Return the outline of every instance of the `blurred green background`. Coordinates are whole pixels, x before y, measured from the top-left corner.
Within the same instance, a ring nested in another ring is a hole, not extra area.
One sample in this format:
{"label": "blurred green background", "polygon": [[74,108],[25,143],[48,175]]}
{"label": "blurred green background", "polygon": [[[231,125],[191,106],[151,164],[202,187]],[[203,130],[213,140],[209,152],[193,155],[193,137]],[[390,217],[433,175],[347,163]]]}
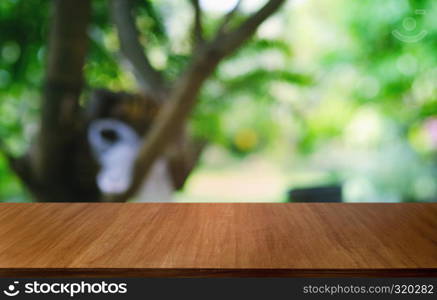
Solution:
{"label": "blurred green background", "polygon": [[[280,12],[263,23],[255,37],[236,54],[224,62],[203,88],[200,101],[190,121],[193,132],[211,142],[183,191],[175,194],[175,200],[184,202],[201,201],[273,202],[286,201],[288,189],[336,184],[342,184],[344,201],[363,202],[437,201],[437,1],[375,0],[350,1],[342,0],[296,0],[287,2]],[[50,2],[45,0],[1,0],[0,5],[0,138],[18,155],[28,147],[37,129],[40,95],[44,74],[47,33],[49,26]],[[146,1],[139,7],[137,23],[150,45],[148,52],[154,67],[169,70],[165,75],[170,79],[178,74],[187,62],[189,51],[189,28],[184,26],[192,17],[188,1]],[[116,90],[136,91],[131,73],[125,71],[119,54],[116,33],[108,18],[106,1],[94,0],[92,27],[89,31],[91,44],[85,71],[88,85],[83,97],[94,87],[104,87]],[[31,200],[9,168],[4,158],[0,155],[0,201],[26,202]],[[207,15],[207,30],[213,31],[221,17],[234,5],[235,1],[202,0],[201,4]],[[264,1],[247,0],[242,2],[242,13],[249,13],[259,7]],[[169,41],[164,48],[162,41]]]}

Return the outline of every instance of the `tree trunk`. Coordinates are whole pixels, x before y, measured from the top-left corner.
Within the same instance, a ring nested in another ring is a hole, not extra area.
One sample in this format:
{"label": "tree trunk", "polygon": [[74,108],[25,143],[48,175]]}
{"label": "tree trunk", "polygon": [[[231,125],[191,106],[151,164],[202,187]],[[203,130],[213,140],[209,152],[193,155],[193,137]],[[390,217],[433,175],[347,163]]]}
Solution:
{"label": "tree trunk", "polygon": [[39,134],[35,146],[30,154],[32,171],[33,191],[38,201],[53,201],[57,202],[74,201],[98,201],[99,193],[92,177],[95,172],[92,167],[80,170],[83,166],[80,161],[91,159],[86,143],[85,126],[79,106],[79,100],[83,83],[83,70],[88,42],[87,29],[90,18],[90,0],[56,0],[54,4],[53,18],[49,42],[47,71],[42,102],[42,111]]}

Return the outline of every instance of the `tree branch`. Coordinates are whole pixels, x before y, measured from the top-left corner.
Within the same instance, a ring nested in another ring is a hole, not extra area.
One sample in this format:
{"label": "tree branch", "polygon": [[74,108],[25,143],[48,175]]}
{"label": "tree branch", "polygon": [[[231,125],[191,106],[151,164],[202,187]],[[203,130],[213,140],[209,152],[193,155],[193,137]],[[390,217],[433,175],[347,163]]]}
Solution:
{"label": "tree branch", "polygon": [[191,137],[184,129],[181,134],[168,146],[165,156],[168,161],[168,166],[175,190],[181,190],[183,187],[189,175],[196,166],[204,149],[207,145],[207,140]]}
{"label": "tree branch", "polygon": [[133,0],[112,0],[110,3],[110,8],[112,17],[117,29],[122,53],[127,59],[132,67],[138,83],[141,89],[148,95],[158,101],[163,101],[165,84],[161,73],[154,69],[149,61],[139,40],[139,36],[140,34],[136,26],[134,17],[132,13],[133,5]]}
{"label": "tree branch", "polygon": [[204,38],[204,34],[202,20],[202,12],[200,7],[199,0],[190,0],[191,3],[194,11],[194,16],[193,35],[195,44],[195,48],[199,47],[200,46],[205,42]]}
{"label": "tree branch", "polygon": [[238,1],[233,9],[228,12],[223,19],[223,20],[220,26],[219,27],[217,35],[220,35],[227,31],[227,28],[230,22],[237,11],[238,11],[241,4],[242,0],[238,0]]}
{"label": "tree branch", "polygon": [[213,42],[197,49],[188,68],[176,83],[174,88],[170,96],[170,100],[161,109],[141,148],[134,167],[133,177],[133,181],[131,186],[126,193],[117,198],[117,201],[123,201],[133,196],[141,186],[151,167],[156,158],[160,156],[175,136],[179,134],[186,120],[196,104],[199,91],[205,80],[212,74],[216,67],[223,58],[230,54],[243,44],[254,33],[257,28],[264,20],[275,12],[285,0],[270,0],[268,3],[244,22],[234,31],[217,36]]}
{"label": "tree branch", "polygon": [[[178,81],[170,96],[169,102],[165,103],[155,120],[153,125],[146,137],[141,148],[134,167],[132,184],[125,194],[121,195],[117,201],[124,201],[135,195],[141,186],[156,158],[164,152],[166,147],[176,135],[178,135],[184,126],[184,122],[192,110],[196,102],[197,96],[201,86],[208,76],[212,73],[219,61],[216,57],[210,55],[202,54],[195,57],[191,65],[182,77]],[[210,60],[205,58],[211,56]]]}
{"label": "tree branch", "polygon": [[270,0],[259,10],[247,19],[238,27],[234,30],[228,33],[225,32],[217,34],[215,39],[213,43],[218,52],[223,56],[227,56],[238,48],[252,36],[255,32],[259,25],[267,19],[271,15],[278,10],[281,5],[286,1],[284,0]]}

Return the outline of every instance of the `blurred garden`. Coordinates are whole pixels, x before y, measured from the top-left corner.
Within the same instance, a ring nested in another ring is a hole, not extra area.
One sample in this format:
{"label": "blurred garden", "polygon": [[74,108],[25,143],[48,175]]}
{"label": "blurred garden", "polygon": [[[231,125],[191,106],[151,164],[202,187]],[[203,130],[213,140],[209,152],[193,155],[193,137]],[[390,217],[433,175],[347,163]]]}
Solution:
{"label": "blurred garden", "polygon": [[[376,0],[348,1],[288,0],[279,10],[260,25],[254,36],[237,51],[223,61],[202,87],[197,104],[187,122],[187,128],[192,135],[207,142],[199,161],[182,188],[172,198],[178,202],[289,202],[289,189],[330,186],[341,186],[344,202],[386,202],[437,201],[437,4],[434,0]],[[14,155],[21,155],[30,147],[38,129],[41,92],[44,80],[50,15],[50,0],[1,0],[0,5],[0,140]],[[147,53],[153,67],[164,72],[165,79],[173,80],[188,63],[190,51],[190,26],[192,11],[189,1],[162,0],[158,1],[144,1],[137,6],[136,23],[147,46]],[[135,92],[137,88],[134,77],[119,52],[120,47],[116,30],[110,21],[106,1],[94,0],[88,33],[89,42],[84,74],[86,83],[81,96],[81,103],[86,103],[93,89],[102,87],[115,91]],[[0,202],[27,202],[32,200],[19,178],[11,171],[6,158],[0,154]],[[238,1],[201,0],[200,5],[204,14],[204,35],[212,35],[224,16],[232,11]],[[242,0],[232,22],[237,22],[260,8],[265,0]]]}

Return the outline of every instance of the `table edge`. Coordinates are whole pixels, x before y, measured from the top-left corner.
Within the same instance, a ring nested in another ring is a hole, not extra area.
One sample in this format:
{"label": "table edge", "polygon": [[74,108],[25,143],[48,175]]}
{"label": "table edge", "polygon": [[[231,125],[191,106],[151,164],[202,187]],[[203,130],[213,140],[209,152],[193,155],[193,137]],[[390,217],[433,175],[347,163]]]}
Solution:
{"label": "table edge", "polygon": [[162,268],[0,268],[0,277],[15,277],[19,278],[30,277],[40,277],[44,278],[55,277],[91,277],[124,278],[128,277],[149,278],[194,278],[204,277],[215,278],[238,277],[437,277],[437,268],[397,269],[219,269],[185,268],[170,269]]}

